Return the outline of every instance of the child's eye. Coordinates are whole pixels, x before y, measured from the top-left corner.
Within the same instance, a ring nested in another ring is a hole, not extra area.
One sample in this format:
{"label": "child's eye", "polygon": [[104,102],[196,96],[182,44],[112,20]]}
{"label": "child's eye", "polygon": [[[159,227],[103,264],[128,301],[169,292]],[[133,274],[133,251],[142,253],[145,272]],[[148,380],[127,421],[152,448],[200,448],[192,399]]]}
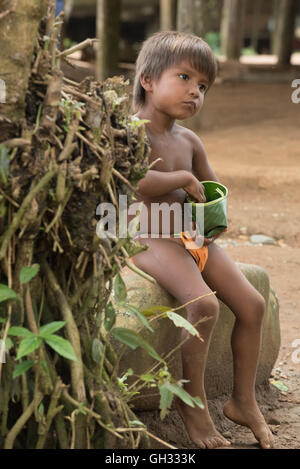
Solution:
{"label": "child's eye", "polygon": [[201,84],[199,84],[199,89],[201,92],[205,92],[207,89],[207,87],[205,85]]}
{"label": "child's eye", "polygon": [[178,74],[180,75],[178,76],[184,80],[188,80],[189,78],[190,77],[186,74],[184,73],[180,73],[182,74]]}

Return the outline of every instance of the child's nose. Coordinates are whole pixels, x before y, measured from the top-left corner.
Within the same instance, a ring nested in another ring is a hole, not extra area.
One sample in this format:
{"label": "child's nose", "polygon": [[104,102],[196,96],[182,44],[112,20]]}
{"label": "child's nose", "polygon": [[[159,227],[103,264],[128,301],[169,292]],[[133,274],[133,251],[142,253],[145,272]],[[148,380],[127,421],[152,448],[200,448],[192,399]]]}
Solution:
{"label": "child's nose", "polygon": [[190,93],[192,96],[196,96],[196,97],[200,95],[200,92],[198,83],[194,84],[192,84],[190,89]]}

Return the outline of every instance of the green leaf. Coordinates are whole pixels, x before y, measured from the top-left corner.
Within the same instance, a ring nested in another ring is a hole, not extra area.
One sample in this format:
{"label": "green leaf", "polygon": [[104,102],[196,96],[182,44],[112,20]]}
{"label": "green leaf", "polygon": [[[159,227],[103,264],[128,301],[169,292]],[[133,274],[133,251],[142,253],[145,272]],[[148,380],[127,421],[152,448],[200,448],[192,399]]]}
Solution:
{"label": "green leaf", "polygon": [[7,337],[5,343],[5,348],[6,352],[14,345],[11,339]]}
{"label": "green leaf", "polygon": [[32,334],[31,336],[26,338],[21,341],[16,358],[17,360],[29,354],[35,350],[41,345],[42,341],[42,339]]}
{"label": "green leaf", "polygon": [[30,330],[23,327],[15,326],[14,326],[8,329],[8,335],[10,335],[20,337],[31,337],[35,336]]}
{"label": "green leaf", "polygon": [[195,405],[193,401],[193,398],[182,388],[174,384],[167,382],[168,383],[164,383],[163,387],[164,386],[171,392],[176,395],[184,402],[188,405],[192,407],[195,407]]}
{"label": "green leaf", "polygon": [[133,421],[129,421],[131,427],[132,426],[140,426],[145,427],[146,425],[142,422],[139,420],[131,420]]}
{"label": "green leaf", "polygon": [[39,337],[41,337],[45,338],[50,335],[62,328],[66,323],[66,321],[55,321],[50,323],[49,323],[40,327],[39,332]]}
{"label": "green leaf", "polygon": [[22,267],[20,274],[20,280],[21,284],[25,284],[31,281],[37,274],[40,268],[39,264],[34,264],[31,266],[26,266]]}
{"label": "green leaf", "polygon": [[154,332],[153,328],[152,328],[143,314],[134,306],[127,303],[124,306],[124,307],[128,313],[129,312],[136,316],[146,328],[152,332]]}
{"label": "green leaf", "polygon": [[155,382],[154,376],[150,374],[142,374],[141,376],[140,374],[140,379],[141,379],[146,382]]}
{"label": "green leaf", "polygon": [[92,357],[95,363],[100,363],[102,354],[103,352],[103,345],[101,341],[99,339],[95,338],[93,341],[92,346]]}
{"label": "green leaf", "polygon": [[14,370],[13,375],[13,379],[14,379],[19,376],[26,372],[34,365],[34,361],[32,360],[27,360],[18,364]]}
{"label": "green leaf", "polygon": [[188,331],[191,334],[200,338],[199,332],[197,330],[193,325],[184,318],[178,314],[170,311],[166,313],[169,318],[174,324],[177,327],[182,327]]}
{"label": "green leaf", "polygon": [[166,383],[162,385],[159,385],[160,397],[160,402],[159,406],[161,410],[160,416],[162,420],[166,415],[171,406],[173,399],[173,394],[168,388],[166,385],[168,383]]}
{"label": "green leaf", "polygon": [[110,302],[106,305],[105,309],[104,326],[107,331],[110,331],[114,324],[115,324],[116,318],[115,310],[112,304],[112,302]]}
{"label": "green leaf", "polygon": [[116,327],[112,329],[112,333],[116,339],[124,343],[134,350],[139,346],[146,350],[152,357],[159,361],[164,362],[164,361],[157,353],[154,348],[143,339],[134,331],[127,328]]}
{"label": "green leaf", "polygon": [[15,291],[7,286],[8,285],[0,284],[0,302],[2,302],[8,300],[17,300],[18,298],[18,297]]}
{"label": "green leaf", "polygon": [[0,323],[6,324],[4,323],[6,323],[6,319],[1,317],[0,318]]}
{"label": "green leaf", "polygon": [[45,342],[60,355],[70,360],[77,361],[78,361],[73,348],[70,342],[63,338],[59,336],[55,335],[52,335],[45,337]]}
{"label": "green leaf", "polygon": [[114,297],[116,301],[116,302],[121,304],[125,302],[127,297],[127,291],[126,286],[119,272],[116,276],[114,283]]}
{"label": "green leaf", "polygon": [[286,392],[288,391],[288,387],[283,383],[281,381],[271,380],[270,379],[271,384],[281,391],[282,392]]}
{"label": "green leaf", "polygon": [[127,380],[128,375],[129,376],[132,376],[133,375],[133,371],[130,367],[124,374],[121,378],[118,378],[121,383],[122,383]]}
{"label": "green leaf", "polygon": [[145,310],[142,311],[142,314],[145,316],[151,316],[160,314],[164,312],[170,311],[170,307],[162,306],[157,305],[159,306],[154,306]]}
{"label": "green leaf", "polygon": [[193,397],[192,395],[192,399],[196,405],[197,405],[202,409],[206,408],[205,407],[203,404],[202,399],[201,401],[200,397],[196,396]]}

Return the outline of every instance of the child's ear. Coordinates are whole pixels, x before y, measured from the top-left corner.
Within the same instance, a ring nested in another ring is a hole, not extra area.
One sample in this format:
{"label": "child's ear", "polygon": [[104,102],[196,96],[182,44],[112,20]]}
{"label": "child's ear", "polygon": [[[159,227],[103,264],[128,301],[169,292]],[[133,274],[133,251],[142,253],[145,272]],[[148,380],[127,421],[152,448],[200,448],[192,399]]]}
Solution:
{"label": "child's ear", "polygon": [[145,91],[151,92],[152,90],[152,78],[143,74],[141,74],[140,79],[140,83],[142,87],[143,87]]}

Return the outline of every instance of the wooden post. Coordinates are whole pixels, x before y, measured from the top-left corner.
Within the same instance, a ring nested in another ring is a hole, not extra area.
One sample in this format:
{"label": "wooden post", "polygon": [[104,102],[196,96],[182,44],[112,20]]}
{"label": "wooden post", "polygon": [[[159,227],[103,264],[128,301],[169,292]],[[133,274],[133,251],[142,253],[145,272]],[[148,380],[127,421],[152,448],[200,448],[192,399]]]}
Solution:
{"label": "wooden post", "polygon": [[254,0],[253,3],[253,13],[252,20],[251,41],[251,45],[253,49],[257,52],[258,50],[258,43],[260,28],[260,16],[262,4],[262,0]]}
{"label": "wooden post", "polygon": [[160,0],[160,30],[162,31],[175,30],[176,28],[176,0]]}
{"label": "wooden post", "polygon": [[[177,17],[177,27],[178,31],[182,32],[191,33],[195,34],[200,37],[203,36],[204,26],[203,22],[204,20],[203,10],[204,10],[204,0],[178,0]],[[186,121],[182,122],[183,125],[188,127],[195,131],[200,130],[203,110],[192,118]]]}
{"label": "wooden post", "polygon": [[245,0],[224,0],[223,10],[222,10],[221,33],[221,42],[222,52],[228,59],[239,60],[241,50],[243,35],[243,29],[245,10],[246,3]]}
{"label": "wooden post", "polygon": [[102,81],[111,76],[117,73],[118,69],[119,44],[120,26],[120,18],[121,0],[97,0],[97,18],[96,23],[97,37],[99,41],[97,52],[96,71],[96,79]]}
{"label": "wooden post", "polygon": [[203,12],[204,8],[204,4],[203,0],[178,0],[177,17],[177,27],[178,31],[185,32],[193,33],[201,37],[203,36],[204,26],[204,17]]}
{"label": "wooden post", "polygon": [[276,22],[274,37],[273,49],[274,53],[278,56],[278,65],[288,65],[290,62],[291,55],[293,51],[293,45],[296,11],[297,4],[296,0],[281,0],[278,2]]}

